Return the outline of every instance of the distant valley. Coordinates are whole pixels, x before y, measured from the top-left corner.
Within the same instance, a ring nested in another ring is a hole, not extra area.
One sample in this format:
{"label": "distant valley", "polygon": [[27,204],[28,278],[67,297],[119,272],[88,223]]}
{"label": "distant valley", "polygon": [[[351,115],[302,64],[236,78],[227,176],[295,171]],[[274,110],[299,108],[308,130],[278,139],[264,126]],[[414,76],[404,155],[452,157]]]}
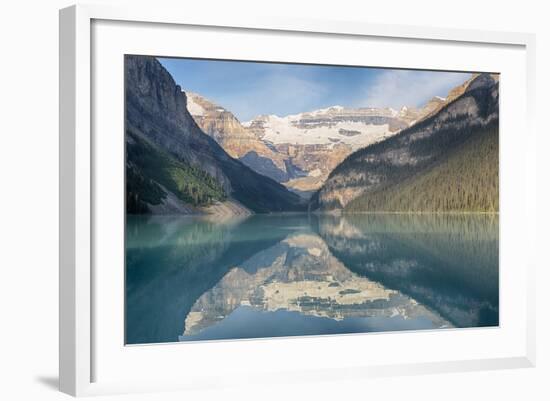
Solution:
{"label": "distant valley", "polygon": [[198,94],[188,93],[188,107],[191,114],[203,131],[213,138],[233,157],[237,158],[252,169],[281,183],[290,189],[309,198],[312,193],[320,188],[332,170],[353,151],[388,138],[438,109],[446,101],[442,98],[434,97],[423,108],[418,108],[403,106],[399,111],[389,108],[348,108],[336,105],[323,109],[281,117],[274,115],[261,115],[249,121],[241,123],[231,112]]}

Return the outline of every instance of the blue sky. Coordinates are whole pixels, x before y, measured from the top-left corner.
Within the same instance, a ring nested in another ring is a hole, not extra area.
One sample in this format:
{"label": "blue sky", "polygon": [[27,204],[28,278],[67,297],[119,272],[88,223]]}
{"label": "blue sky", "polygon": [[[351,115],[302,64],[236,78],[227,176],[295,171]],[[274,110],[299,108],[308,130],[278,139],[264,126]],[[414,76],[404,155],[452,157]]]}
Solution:
{"label": "blue sky", "polygon": [[384,107],[421,106],[435,95],[445,97],[451,88],[469,79],[470,73],[402,70],[373,68],[265,63],[169,58],[158,58],[183,90],[198,93],[230,111],[241,121],[247,121],[260,114],[275,114],[281,116],[337,105],[348,107]]}

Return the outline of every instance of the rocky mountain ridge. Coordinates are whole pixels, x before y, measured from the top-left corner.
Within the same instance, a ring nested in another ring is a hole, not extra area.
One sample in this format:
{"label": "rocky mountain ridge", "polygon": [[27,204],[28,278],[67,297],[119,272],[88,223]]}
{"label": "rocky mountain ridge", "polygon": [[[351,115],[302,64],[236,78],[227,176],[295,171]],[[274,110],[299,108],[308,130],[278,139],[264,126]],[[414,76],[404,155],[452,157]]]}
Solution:
{"label": "rocky mountain ridge", "polygon": [[[465,193],[456,196],[454,204],[446,204],[450,197],[441,193],[442,199],[424,199],[424,203],[413,206],[425,210],[459,210],[467,207],[498,209],[498,171],[494,173],[494,165],[498,166],[498,78],[489,74],[477,74],[464,84],[453,90],[450,97],[430,114],[399,134],[353,153],[334,169],[323,186],[315,196],[313,206],[324,210],[343,209],[360,196],[363,201],[354,204],[354,211],[370,210],[397,206],[411,209],[414,199],[396,201],[395,197],[400,197],[400,185],[407,184],[410,190],[420,196],[426,197],[426,193],[446,192],[441,187],[443,178],[437,176],[421,182],[432,187],[423,189],[419,188],[417,179],[450,160],[454,160],[455,168],[461,169],[467,158],[476,157],[470,168],[479,167],[484,159],[488,161],[483,166],[488,171],[477,171],[473,175],[465,170],[469,181],[462,179],[448,170],[445,179],[455,181],[448,183],[449,187]],[[491,191],[488,196],[472,193],[474,186],[480,186],[479,191],[483,192]],[[468,146],[469,141],[477,141],[475,146]],[[454,154],[459,151],[463,152],[458,157]],[[487,153],[479,154],[480,149]]]}
{"label": "rocky mountain ridge", "polygon": [[230,156],[240,160],[255,171],[279,182],[283,182],[289,179],[284,156],[269,147],[248,130],[244,128],[236,117],[229,111],[198,94],[187,91],[188,109],[196,122],[205,133],[215,139]]}

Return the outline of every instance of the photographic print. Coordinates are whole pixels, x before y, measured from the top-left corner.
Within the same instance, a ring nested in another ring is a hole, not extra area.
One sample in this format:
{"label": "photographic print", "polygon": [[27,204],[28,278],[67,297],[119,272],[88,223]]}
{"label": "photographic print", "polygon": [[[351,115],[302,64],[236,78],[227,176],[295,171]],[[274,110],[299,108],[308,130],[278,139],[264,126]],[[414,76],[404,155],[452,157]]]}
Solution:
{"label": "photographic print", "polygon": [[499,326],[499,77],[498,73],[401,69],[363,66],[328,65],[125,55],[125,344],[138,344],[420,330],[436,330]]}

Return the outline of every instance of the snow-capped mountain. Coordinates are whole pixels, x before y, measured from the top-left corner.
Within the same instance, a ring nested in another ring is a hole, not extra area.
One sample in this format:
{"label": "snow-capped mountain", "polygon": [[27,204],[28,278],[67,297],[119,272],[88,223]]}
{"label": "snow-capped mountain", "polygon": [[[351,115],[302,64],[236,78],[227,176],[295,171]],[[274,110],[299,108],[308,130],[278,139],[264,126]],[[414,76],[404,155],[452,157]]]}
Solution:
{"label": "snow-capped mountain", "polygon": [[242,124],[265,142],[275,145],[285,144],[298,145],[325,145],[332,147],[337,144],[346,144],[353,150],[382,139],[408,126],[408,122],[403,119],[398,111],[388,108],[383,109],[367,108],[353,109],[340,106],[333,106],[328,108],[282,117],[274,115],[260,116],[248,122]]}
{"label": "snow-capped mountain", "polygon": [[188,93],[188,110],[205,133],[211,136],[232,156],[238,158],[250,167],[261,174],[271,177],[299,193],[317,190],[324,182],[332,170],[352,152],[392,136],[438,108],[445,100],[441,98],[434,98],[422,108],[406,107],[396,110],[389,108],[349,108],[337,105],[317,110],[285,116],[267,115],[258,116],[250,121],[242,123],[229,111],[197,94]]}

